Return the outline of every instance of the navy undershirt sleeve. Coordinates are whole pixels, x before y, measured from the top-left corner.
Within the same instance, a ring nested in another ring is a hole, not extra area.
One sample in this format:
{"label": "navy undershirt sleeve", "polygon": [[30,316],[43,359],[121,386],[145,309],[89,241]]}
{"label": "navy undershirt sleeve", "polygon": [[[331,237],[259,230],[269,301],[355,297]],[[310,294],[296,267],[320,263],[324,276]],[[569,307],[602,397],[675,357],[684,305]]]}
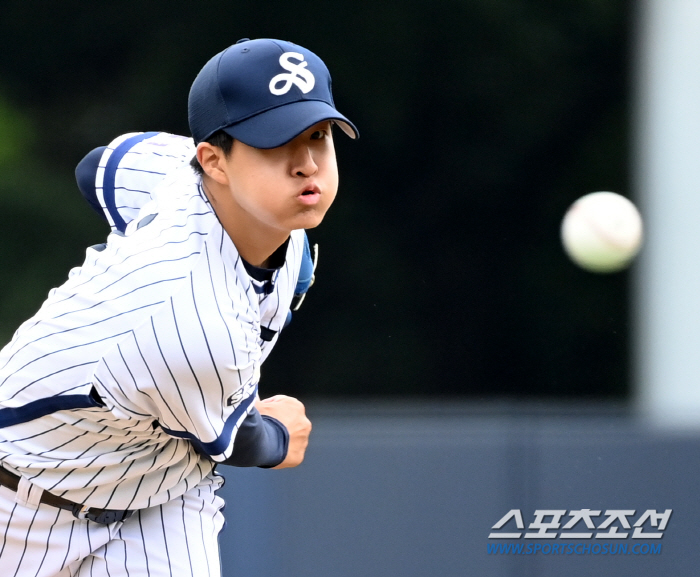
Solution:
{"label": "navy undershirt sleeve", "polygon": [[107,146],[103,146],[94,149],[85,156],[78,164],[75,171],[76,181],[81,194],[94,210],[105,220],[108,220],[97,198],[96,192],[95,179],[100,160],[104,151],[106,150]]}
{"label": "navy undershirt sleeve", "polygon": [[235,438],[232,455],[223,464],[241,467],[255,467],[270,468],[280,464],[287,455],[289,436],[287,429],[280,421],[269,416],[260,414],[257,409],[253,409],[240,426]]}

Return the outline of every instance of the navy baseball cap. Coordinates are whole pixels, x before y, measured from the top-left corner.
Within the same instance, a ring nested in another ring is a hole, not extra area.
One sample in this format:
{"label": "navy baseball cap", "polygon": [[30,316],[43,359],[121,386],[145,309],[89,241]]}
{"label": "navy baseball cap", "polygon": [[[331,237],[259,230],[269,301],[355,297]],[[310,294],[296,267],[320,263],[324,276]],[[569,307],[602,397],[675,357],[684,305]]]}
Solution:
{"label": "navy baseball cap", "polygon": [[336,109],[332,98],[330,73],[321,59],[309,50],[289,42],[271,39],[243,39],[215,56],[204,66],[194,81],[189,94],[188,108],[190,129],[196,145],[220,129],[234,138],[252,147],[266,149],[282,146],[316,123],[326,120],[334,121],[351,138],[360,137],[356,127]]}

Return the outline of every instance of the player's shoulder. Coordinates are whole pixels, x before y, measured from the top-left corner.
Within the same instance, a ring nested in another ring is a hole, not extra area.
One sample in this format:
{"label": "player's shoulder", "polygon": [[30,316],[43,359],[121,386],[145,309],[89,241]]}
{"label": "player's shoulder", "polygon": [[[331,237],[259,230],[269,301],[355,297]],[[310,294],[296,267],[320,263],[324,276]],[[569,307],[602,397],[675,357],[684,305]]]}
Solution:
{"label": "player's shoulder", "polygon": [[[141,206],[134,219],[130,221],[121,233],[115,235],[122,238],[129,238],[136,235],[137,239],[145,239],[154,235],[154,230],[158,231],[157,235],[171,237],[196,235],[205,237],[219,222],[201,186],[201,178],[192,171],[188,166],[184,165],[167,173],[150,192],[150,200]],[[134,242],[143,242],[135,239]]]}
{"label": "player's shoulder", "polygon": [[184,161],[189,161],[195,153],[196,148],[192,139],[186,137],[164,132],[136,132],[121,135],[112,140],[106,147],[100,161],[100,166],[106,170],[121,170],[140,171],[165,175],[170,170]]}
{"label": "player's shoulder", "polygon": [[121,135],[112,140],[108,145],[95,150],[100,154],[91,154],[82,161],[76,171],[79,187],[83,195],[98,213],[102,213],[109,223],[113,230],[124,231],[129,222],[135,219],[142,206],[151,200],[155,190],[167,176],[177,171],[182,174],[181,168],[185,167],[185,173],[194,171],[188,165],[195,152],[195,147],[191,138],[163,132],[134,132]]}
{"label": "player's shoulder", "polygon": [[146,132],[131,132],[122,134],[114,138],[107,146],[111,149],[122,147],[126,150],[150,149],[163,151],[167,155],[179,148],[183,148],[194,149],[194,144],[192,138],[166,132],[154,131],[148,131]]}

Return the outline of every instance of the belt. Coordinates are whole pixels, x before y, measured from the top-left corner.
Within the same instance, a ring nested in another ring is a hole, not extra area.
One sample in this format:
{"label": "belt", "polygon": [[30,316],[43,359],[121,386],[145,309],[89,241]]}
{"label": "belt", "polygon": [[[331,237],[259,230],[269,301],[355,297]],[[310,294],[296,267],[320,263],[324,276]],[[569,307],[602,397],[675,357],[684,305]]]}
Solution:
{"label": "belt", "polygon": [[[71,511],[74,516],[78,519],[87,519],[102,524],[110,524],[119,521],[123,521],[132,515],[134,511],[128,510],[116,510],[92,508],[79,504],[73,502],[45,491],[43,491],[39,502],[62,509]],[[20,478],[16,475],[1,467],[0,468],[0,485],[17,492]]]}

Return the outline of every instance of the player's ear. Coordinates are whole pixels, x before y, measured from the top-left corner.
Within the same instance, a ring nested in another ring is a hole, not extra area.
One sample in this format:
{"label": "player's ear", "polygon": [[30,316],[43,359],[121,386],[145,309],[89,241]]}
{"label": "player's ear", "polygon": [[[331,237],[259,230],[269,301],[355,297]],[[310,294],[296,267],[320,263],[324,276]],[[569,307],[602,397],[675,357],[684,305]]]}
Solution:
{"label": "player's ear", "polygon": [[228,177],[224,169],[226,158],[222,149],[207,142],[202,142],[197,145],[196,155],[201,167],[206,174],[217,182],[226,185],[228,184]]}

